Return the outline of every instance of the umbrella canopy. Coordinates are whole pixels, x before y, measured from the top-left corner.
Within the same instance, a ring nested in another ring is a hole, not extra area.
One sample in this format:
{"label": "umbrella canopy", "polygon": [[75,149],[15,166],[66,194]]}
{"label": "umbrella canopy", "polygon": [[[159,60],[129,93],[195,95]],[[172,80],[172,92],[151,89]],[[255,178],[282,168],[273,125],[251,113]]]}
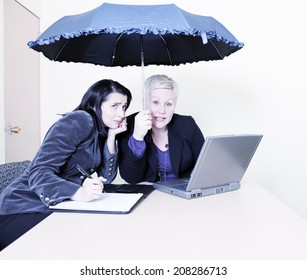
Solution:
{"label": "umbrella canopy", "polygon": [[219,60],[235,52],[243,47],[243,43],[239,42],[221,23],[211,17],[192,14],[179,8],[175,4],[152,5],[126,5],[105,3],[95,9],[81,14],[63,17],[53,24],[35,40],[28,43],[29,47],[44,54],[49,59],[55,61],[78,62],[114,67],[119,66],[168,65],[176,65],[201,61]]}

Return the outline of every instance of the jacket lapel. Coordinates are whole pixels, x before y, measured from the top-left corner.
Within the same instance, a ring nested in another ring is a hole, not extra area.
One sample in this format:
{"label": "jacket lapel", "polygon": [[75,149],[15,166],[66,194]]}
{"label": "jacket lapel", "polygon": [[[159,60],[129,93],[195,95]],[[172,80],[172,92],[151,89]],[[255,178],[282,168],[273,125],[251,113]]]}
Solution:
{"label": "jacket lapel", "polygon": [[182,141],[178,131],[177,130],[175,126],[170,124],[169,129],[168,137],[169,139],[169,148],[171,163],[173,171],[176,175],[176,177],[179,177],[180,164],[182,155]]}

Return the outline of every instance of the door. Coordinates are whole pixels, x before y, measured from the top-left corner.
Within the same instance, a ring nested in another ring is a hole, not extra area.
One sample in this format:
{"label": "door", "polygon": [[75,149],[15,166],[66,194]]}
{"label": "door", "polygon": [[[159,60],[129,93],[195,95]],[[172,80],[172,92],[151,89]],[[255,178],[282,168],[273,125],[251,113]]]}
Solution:
{"label": "door", "polygon": [[39,54],[28,47],[26,42],[36,39],[39,35],[39,18],[37,17],[17,2],[13,0],[6,0],[3,7],[4,11],[4,102],[5,142],[5,161],[8,162],[32,159],[40,146],[40,87],[40,83]]}

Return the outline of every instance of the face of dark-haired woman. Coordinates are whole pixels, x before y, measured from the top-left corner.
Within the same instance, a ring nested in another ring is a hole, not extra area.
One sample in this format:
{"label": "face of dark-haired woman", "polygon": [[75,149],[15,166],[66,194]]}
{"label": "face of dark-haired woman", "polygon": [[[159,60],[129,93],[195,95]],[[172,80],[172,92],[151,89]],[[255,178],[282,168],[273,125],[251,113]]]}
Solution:
{"label": "face of dark-haired woman", "polygon": [[101,106],[102,116],[102,120],[105,126],[112,129],[117,128],[121,125],[124,120],[127,107],[127,96],[124,95],[116,92],[112,92],[114,93],[111,93],[107,96],[106,101],[103,102]]}

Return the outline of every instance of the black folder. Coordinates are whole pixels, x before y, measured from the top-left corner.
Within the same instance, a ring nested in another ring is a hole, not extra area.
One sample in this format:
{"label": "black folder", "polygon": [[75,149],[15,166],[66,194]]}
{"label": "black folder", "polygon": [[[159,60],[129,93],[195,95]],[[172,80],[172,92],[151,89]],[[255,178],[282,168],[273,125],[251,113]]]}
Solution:
{"label": "black folder", "polygon": [[70,212],[89,213],[112,214],[127,214],[131,212],[136,206],[154,190],[153,185],[141,184],[137,184],[133,185],[129,184],[110,184],[104,186],[104,193],[101,198],[90,202],[83,202],[68,200],[59,203],[48,207],[53,211],[58,212]]}

